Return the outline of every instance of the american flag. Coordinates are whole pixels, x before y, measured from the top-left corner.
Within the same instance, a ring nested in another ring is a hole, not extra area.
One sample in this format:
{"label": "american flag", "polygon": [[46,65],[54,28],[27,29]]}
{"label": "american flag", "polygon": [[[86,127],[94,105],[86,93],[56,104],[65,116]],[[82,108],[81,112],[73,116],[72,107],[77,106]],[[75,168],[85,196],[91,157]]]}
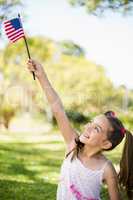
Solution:
{"label": "american flag", "polygon": [[7,20],[4,22],[4,26],[6,34],[8,38],[11,42],[15,42],[21,38],[25,36],[24,33],[24,31],[19,17],[17,18],[15,18],[11,20]]}

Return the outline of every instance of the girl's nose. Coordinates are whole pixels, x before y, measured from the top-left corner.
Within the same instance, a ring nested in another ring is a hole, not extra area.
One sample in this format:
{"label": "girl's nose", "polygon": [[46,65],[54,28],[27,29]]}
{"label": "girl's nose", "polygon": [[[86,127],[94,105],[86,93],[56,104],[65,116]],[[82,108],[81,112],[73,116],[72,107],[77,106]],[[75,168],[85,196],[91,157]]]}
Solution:
{"label": "girl's nose", "polygon": [[89,127],[88,124],[85,128],[85,129],[87,132],[91,132],[92,128],[89,124]]}

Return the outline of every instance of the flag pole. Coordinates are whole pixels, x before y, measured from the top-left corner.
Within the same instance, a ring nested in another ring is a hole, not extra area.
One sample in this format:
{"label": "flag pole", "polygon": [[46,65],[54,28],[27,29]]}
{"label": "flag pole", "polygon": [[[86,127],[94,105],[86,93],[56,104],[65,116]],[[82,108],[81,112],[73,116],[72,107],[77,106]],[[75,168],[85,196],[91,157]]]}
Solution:
{"label": "flag pole", "polygon": [[[31,59],[31,57],[28,46],[27,40],[25,36],[23,36],[23,37],[25,44],[28,56],[29,59]],[[34,81],[35,79],[35,74],[36,73],[32,72],[33,76]],[[18,14],[19,19],[20,18],[20,14]],[[21,22],[21,21],[20,20],[20,22]]]}
{"label": "flag pole", "polygon": [[[29,60],[30,59],[31,59],[30,53],[29,50],[27,41],[25,35],[24,38],[23,36],[26,47]],[[35,74],[36,73],[32,72],[33,76],[34,81],[35,79]]]}

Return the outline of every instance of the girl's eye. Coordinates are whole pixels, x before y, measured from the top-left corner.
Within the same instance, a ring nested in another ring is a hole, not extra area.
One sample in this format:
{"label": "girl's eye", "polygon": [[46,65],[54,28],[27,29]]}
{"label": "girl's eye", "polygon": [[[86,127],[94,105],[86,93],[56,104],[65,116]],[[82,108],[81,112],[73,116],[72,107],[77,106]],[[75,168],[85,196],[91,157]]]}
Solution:
{"label": "girl's eye", "polygon": [[99,128],[97,127],[94,128],[98,131],[96,132],[99,132]]}

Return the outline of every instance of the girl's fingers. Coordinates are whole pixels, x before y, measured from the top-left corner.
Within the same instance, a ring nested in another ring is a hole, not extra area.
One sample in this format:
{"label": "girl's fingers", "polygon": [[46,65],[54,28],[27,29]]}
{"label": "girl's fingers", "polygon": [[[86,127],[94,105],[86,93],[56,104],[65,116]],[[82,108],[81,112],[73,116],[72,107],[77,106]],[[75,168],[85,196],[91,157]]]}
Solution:
{"label": "girl's fingers", "polygon": [[35,73],[35,70],[31,70],[31,69],[28,71],[33,72]]}
{"label": "girl's fingers", "polygon": [[28,63],[27,69],[28,68],[30,70],[35,71],[36,70],[34,66]]}
{"label": "girl's fingers", "polygon": [[27,62],[28,65],[32,66],[34,65],[30,62]]}
{"label": "girl's fingers", "polygon": [[34,65],[36,65],[35,61],[34,61],[31,59],[29,59],[27,63]]}
{"label": "girl's fingers", "polygon": [[29,67],[27,68],[31,71],[35,71],[36,70],[32,67]]}
{"label": "girl's fingers", "polygon": [[32,65],[36,65],[36,62],[34,60],[30,59],[29,61]]}
{"label": "girl's fingers", "polygon": [[27,63],[30,64],[32,64],[32,61],[29,59]]}
{"label": "girl's fingers", "polygon": [[30,62],[28,62],[27,65],[31,67],[35,68],[35,65]]}
{"label": "girl's fingers", "polygon": [[34,62],[30,63],[32,62],[28,62],[27,64],[29,67],[34,69],[35,71],[36,69],[36,64]]}
{"label": "girl's fingers", "polygon": [[28,59],[28,62],[32,62],[33,60],[32,59]]}
{"label": "girl's fingers", "polygon": [[31,59],[30,58],[27,62],[28,68],[32,73],[34,70],[34,73],[36,69],[36,65],[37,65],[35,61]]}

